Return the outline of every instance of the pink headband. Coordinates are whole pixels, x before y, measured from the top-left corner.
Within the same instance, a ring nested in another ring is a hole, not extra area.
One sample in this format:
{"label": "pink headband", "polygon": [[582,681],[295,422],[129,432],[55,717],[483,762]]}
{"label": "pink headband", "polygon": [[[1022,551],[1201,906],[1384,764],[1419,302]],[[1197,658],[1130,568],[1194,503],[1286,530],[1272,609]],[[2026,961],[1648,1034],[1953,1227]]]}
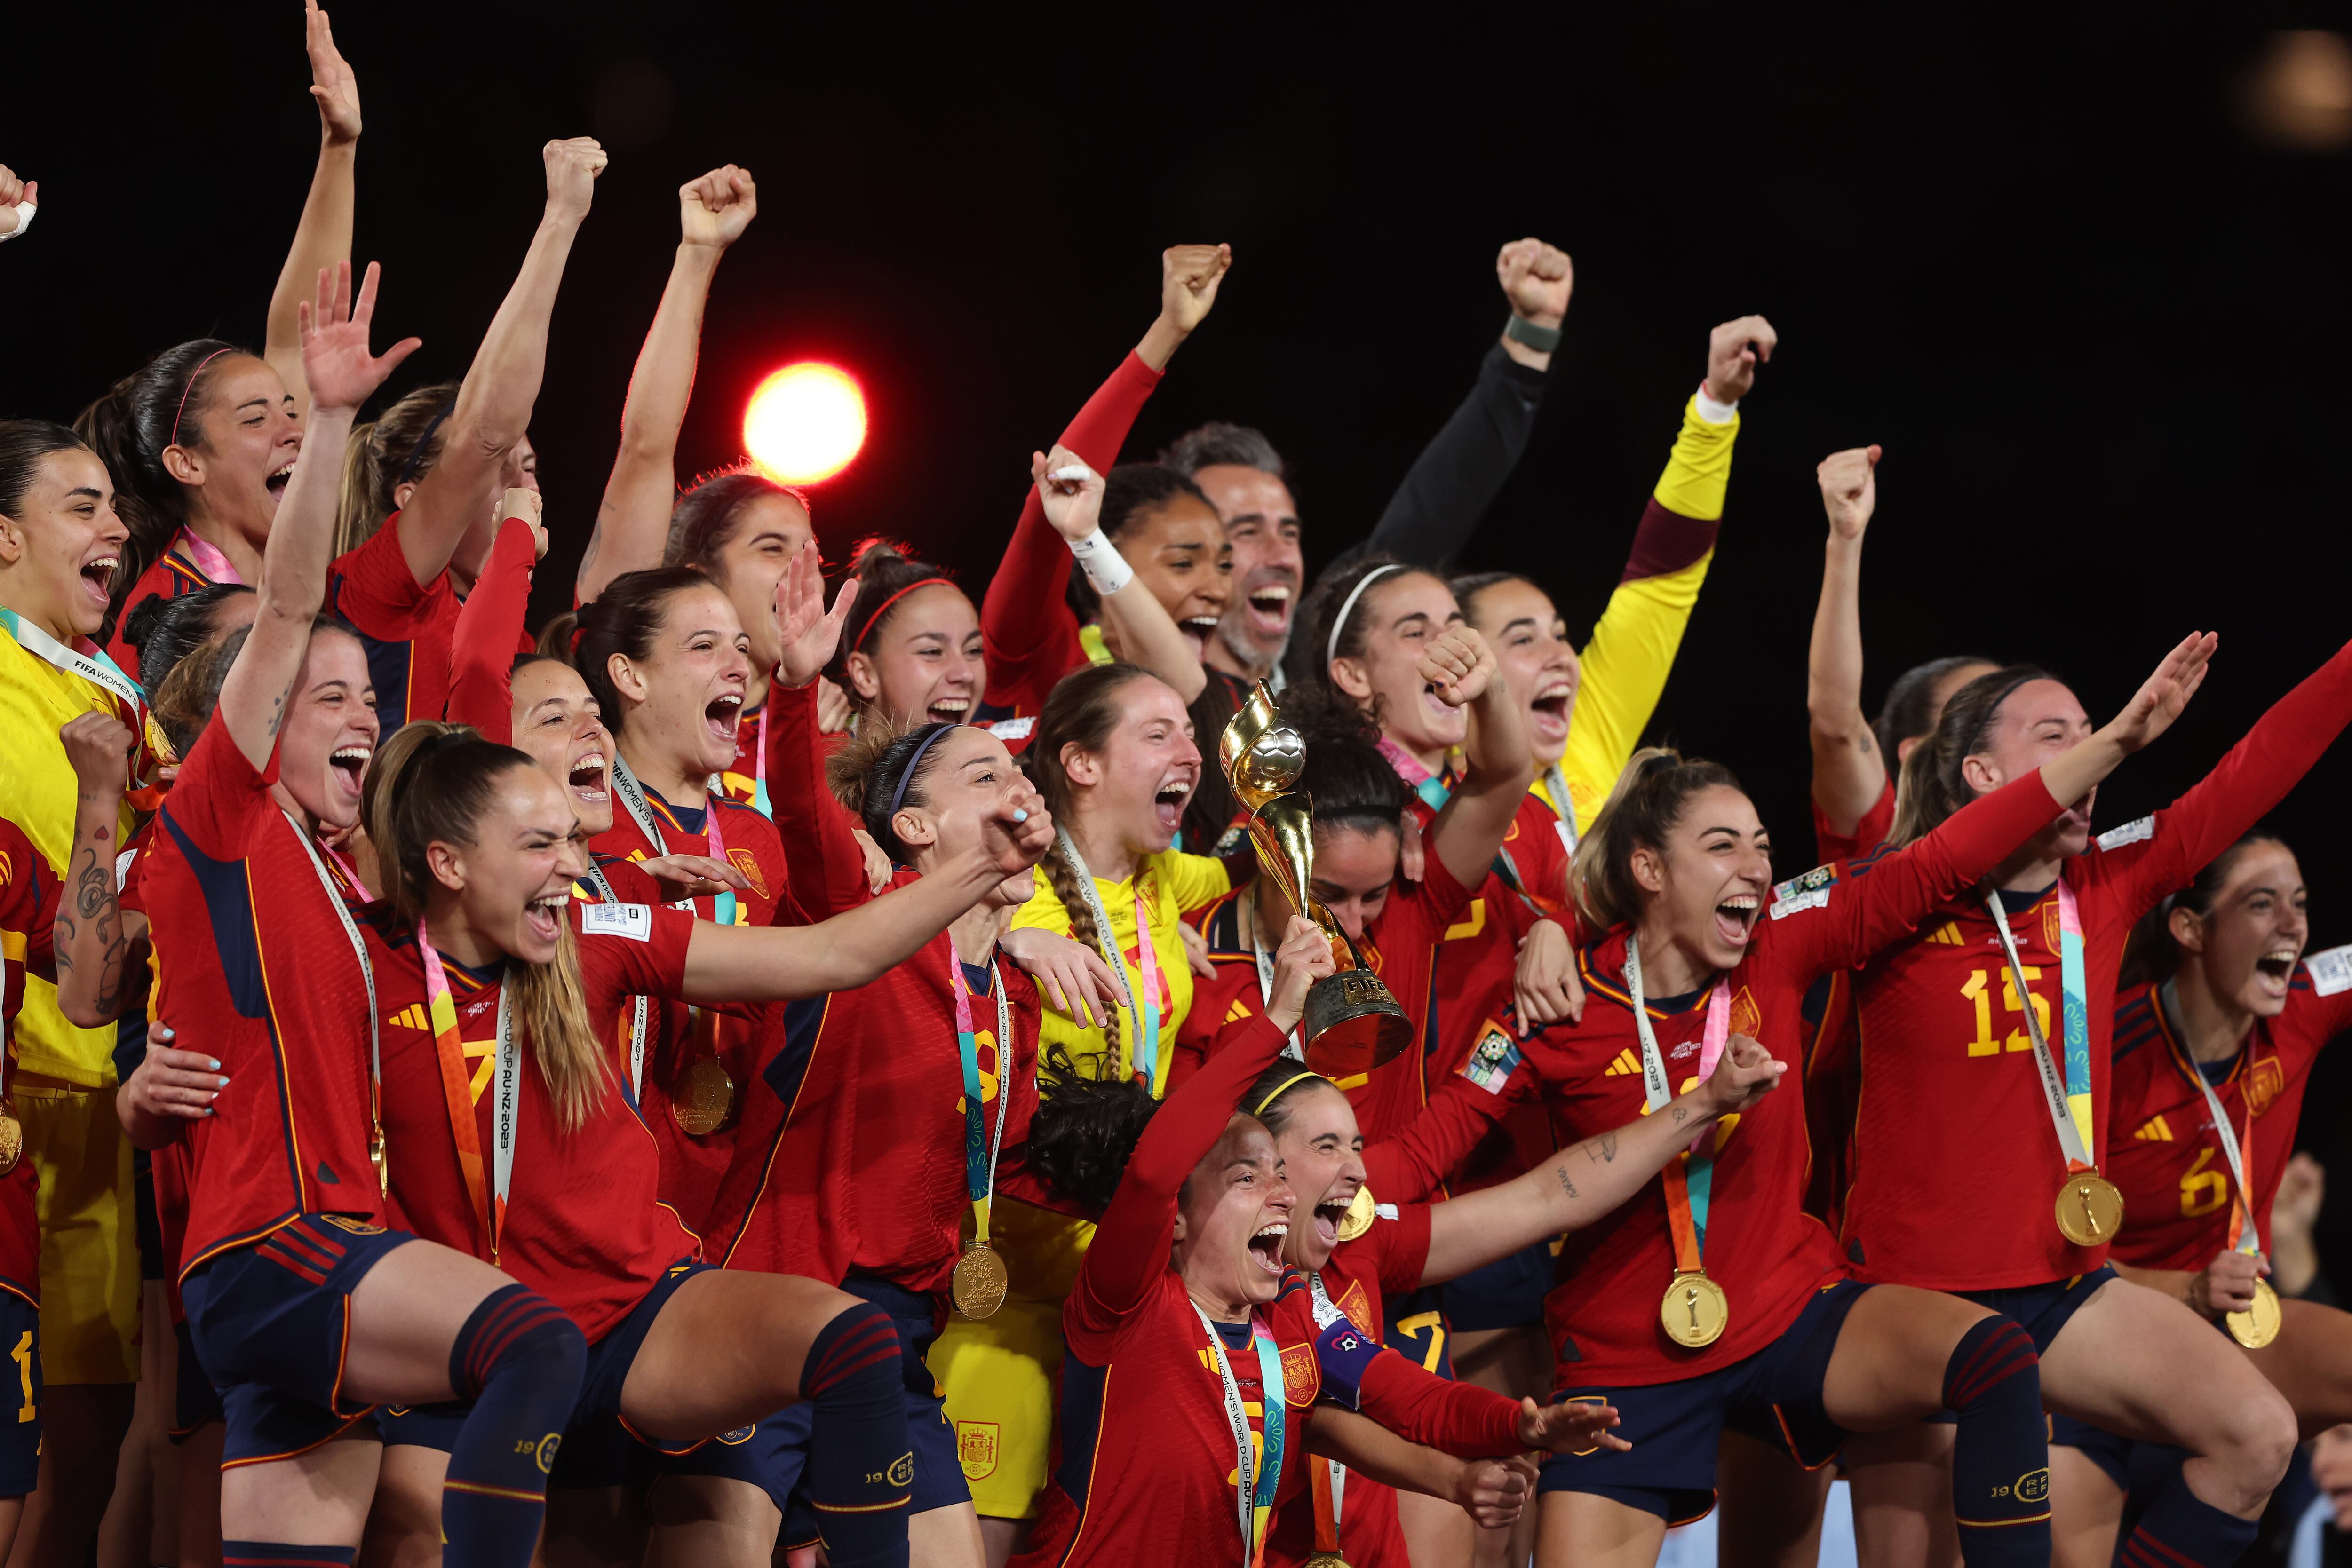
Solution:
{"label": "pink headband", "polygon": [[950,583],[947,578],[935,575],[912,582],[882,601],[866,620],[851,645],[851,652],[858,651],[886,612],[900,599],[923,587]]}
{"label": "pink headband", "polygon": [[191,374],[175,413],[171,440],[166,445],[178,445],[178,436],[186,402],[193,390],[195,382],[211,361],[234,350],[227,347],[206,355]]}

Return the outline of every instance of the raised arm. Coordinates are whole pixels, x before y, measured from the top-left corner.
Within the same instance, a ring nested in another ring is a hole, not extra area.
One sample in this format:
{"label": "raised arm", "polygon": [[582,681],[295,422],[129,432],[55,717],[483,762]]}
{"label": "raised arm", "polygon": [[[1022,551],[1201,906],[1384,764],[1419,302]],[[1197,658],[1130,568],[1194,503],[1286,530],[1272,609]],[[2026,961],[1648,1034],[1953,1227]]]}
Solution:
{"label": "raised arm", "polygon": [[1524,455],[1544,392],[1553,351],[1538,343],[1555,344],[1574,287],[1572,264],[1566,253],[1530,236],[1504,246],[1497,256],[1496,272],[1511,317],[1496,346],[1487,351],[1470,392],[1415,459],[1365,543],[1345,551],[1324,570],[1328,575],[1366,550],[1384,551],[1413,564],[1435,568],[1457,557]]}
{"label": "raised arm", "polygon": [[543,374],[550,319],[572,245],[593,200],[593,182],[606,164],[606,155],[593,138],[550,141],[543,149],[548,201],[517,278],[497,312],[460,386],[437,460],[403,507],[399,531],[404,554],[416,583],[429,587],[446,570],[471,528],[487,519],[505,461],[524,438]]}
{"label": "raised arm", "polygon": [[660,566],[677,489],[674,462],[677,437],[690,398],[707,298],[719,259],[756,214],[756,188],[750,171],[730,163],[678,188],[681,238],[665,291],[634,370],[624,409],[620,446],[576,580],[579,601],[592,602],[612,579],[628,571]]}
{"label": "raised arm", "polygon": [[541,519],[541,493],[520,486],[508,489],[500,498],[500,528],[488,562],[459,612],[452,639],[450,683],[445,716],[449,721],[471,725],[487,738],[504,745],[512,743],[511,674],[525,628],[535,563],[543,556],[549,541]]}
{"label": "raised arm", "polygon": [[81,714],[61,728],[60,738],[77,778],[76,810],[70,857],[52,929],[58,1005],[68,1019],[83,1028],[99,1028],[120,1018],[146,969],[148,922],[142,914],[120,909],[116,866],[123,847],[116,839],[123,794],[129,789],[131,751],[138,742],[131,731],[108,712]]}
{"label": "raised arm", "polygon": [[[1098,473],[1116,465],[1120,447],[1173,354],[1213,309],[1223,277],[1232,262],[1229,246],[1175,246],[1163,253],[1160,309],[1146,334],[1063,432],[1060,443]],[[1010,543],[983,598],[982,620],[992,702],[1013,687],[1015,672],[1055,644],[1057,628],[1066,639],[1075,639],[1076,628],[1063,601],[1072,559],[1062,538],[1046,521],[1041,497],[1033,484]],[[1034,671],[1041,679],[1038,695],[1064,672]]]}
{"label": "raised arm", "polygon": [[1491,650],[1478,632],[1464,624],[1445,628],[1425,646],[1420,661],[1419,676],[1433,685],[1442,703],[1470,708],[1464,777],[1431,826],[1432,846],[1450,873],[1466,889],[1483,883],[1534,777],[1531,747],[1518,703],[1512,697]]}
{"label": "raised arm", "polygon": [[1711,562],[1725,507],[1733,455],[1740,427],[1739,404],[1752,390],[1759,363],[1769,358],[1778,338],[1768,320],[1749,315],[1711,329],[1705,379],[1687,402],[1664,470],[1643,510],[1624,570],[1582,653],[1582,674],[1560,767],[1575,803],[1580,827],[1586,828],[1646,729],[1663,692]]}
{"label": "raised arm", "polygon": [[1421,1282],[1428,1285],[1452,1280],[1547,1237],[1591,1225],[1633,1197],[1701,1132],[1724,1116],[1745,1111],[1777,1085],[1786,1067],[1748,1035],[1733,1035],[1708,1079],[1656,1113],[1564,1151],[1511,1181],[1437,1204],[1431,1210],[1431,1242]]}
{"label": "raised arm", "polygon": [[336,48],[328,16],[313,0],[306,0],[306,42],[312,78],[310,90],[318,106],[321,125],[320,156],[291,247],[272,294],[266,320],[264,358],[278,372],[295,402],[298,418],[307,415],[311,401],[303,369],[298,315],[300,306],[310,298],[319,272],[351,257],[353,223],[356,143],[362,127],[356,76]]}
{"label": "raised arm", "polygon": [[1812,629],[1808,664],[1808,705],[1812,766],[1812,799],[1832,828],[1849,833],[1883,794],[1888,771],[1862,706],[1864,653],[1859,616],[1859,580],[1864,534],[1875,508],[1874,468],[1883,449],[1873,445],[1832,454],[1818,465],[1817,476],[1829,521],[1822,589]]}
{"label": "raised arm", "polygon": [[1519,1085],[1533,1081],[1530,1071],[1523,1065],[1509,1082],[1491,1092],[1457,1071],[1430,1096],[1426,1104],[1395,1133],[1364,1148],[1365,1183],[1381,1202],[1417,1203],[1424,1201],[1461,1166],[1516,1101]]}
{"label": "raised arm", "polygon": [[771,714],[764,729],[771,807],[778,831],[794,852],[787,856],[788,881],[794,901],[810,919],[821,920],[863,904],[872,897],[862,847],[854,836],[856,824],[829,789],[824,775],[824,747],[820,737],[816,674],[833,656],[844,623],[860,591],[855,578],[844,581],[829,612],[825,609],[819,549],[812,539],[790,560],[777,588],[776,612],[783,653],[770,687]]}
{"label": "raised arm", "polygon": [[0,240],[13,239],[26,231],[38,204],[37,181],[24,181],[5,165],[0,165]]}
{"label": "raised arm", "polygon": [[298,330],[313,404],[309,429],[264,551],[256,621],[222,687],[214,722],[223,724],[253,769],[267,772],[289,695],[307,653],[312,622],[324,599],[343,457],[356,409],[422,341],[411,337],[395,343],[379,358],[367,346],[381,271],[371,262],[354,301],[347,260],[317,275],[317,311],[305,300],[298,311]]}
{"label": "raised arm", "polygon": [[1067,448],[1057,444],[1050,455],[1033,452],[1032,475],[1048,522],[1085,570],[1099,595],[1103,622],[1117,632],[1124,657],[1160,676],[1188,705],[1206,685],[1206,676],[1200,661],[1150,588],[1132,571],[1097,526],[1106,481]]}

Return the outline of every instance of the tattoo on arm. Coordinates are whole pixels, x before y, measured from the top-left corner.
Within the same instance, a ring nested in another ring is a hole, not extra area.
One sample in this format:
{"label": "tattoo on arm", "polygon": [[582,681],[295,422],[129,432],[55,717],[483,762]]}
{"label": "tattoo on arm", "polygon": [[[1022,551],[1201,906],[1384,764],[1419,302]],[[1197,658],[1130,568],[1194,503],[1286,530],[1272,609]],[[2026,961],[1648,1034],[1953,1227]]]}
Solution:
{"label": "tattoo on arm", "polygon": [[1679,1125],[1686,1120],[1688,1115],[1687,1109],[1680,1105],[1672,1106],[1672,1120],[1675,1124]]}
{"label": "tattoo on arm", "polygon": [[1556,1167],[1556,1174],[1559,1183],[1568,1197],[1573,1199],[1580,1197],[1565,1169]]}
{"label": "tattoo on arm", "polygon": [[1616,1154],[1618,1139],[1615,1134],[1611,1133],[1595,1139],[1587,1140],[1581,1146],[1591,1163],[1612,1163]]}

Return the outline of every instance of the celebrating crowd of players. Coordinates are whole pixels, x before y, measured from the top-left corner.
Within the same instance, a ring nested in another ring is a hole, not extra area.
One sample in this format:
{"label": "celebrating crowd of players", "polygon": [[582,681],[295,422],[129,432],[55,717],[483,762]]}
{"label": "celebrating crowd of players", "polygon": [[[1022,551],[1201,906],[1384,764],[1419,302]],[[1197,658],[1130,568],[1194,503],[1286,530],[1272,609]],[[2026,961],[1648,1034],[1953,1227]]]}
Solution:
{"label": "celebrating crowd of players", "polygon": [[[757,212],[751,174],[729,164],[679,188],[677,256],[636,365],[570,614],[525,625],[547,533],[530,434],[553,303],[606,154],[584,138],[545,146],[546,212],[465,374],[386,400],[400,287],[351,255],[358,86],[315,5],[307,21],[321,156],[257,351],[211,338],[165,348],[72,420],[0,419],[0,937],[8,1034],[0,1121],[0,1325],[20,1397],[0,1437],[0,1539],[37,1563],[85,1561],[121,1476],[184,1563],[929,1563],[1634,1564],[1723,1496],[1727,1556],[1804,1562],[1830,1461],[1853,1481],[1865,1562],[2175,1568],[2236,1562],[2298,1441],[2352,1420],[2352,1317],[2272,1287],[2269,1228],[2315,1056],[2352,1018],[2352,952],[2313,954],[2295,856],[2259,823],[2352,721],[2352,646],[2294,686],[2174,806],[2092,837],[2096,786],[2192,699],[2217,639],[2189,632],[2103,727],[2046,671],[1959,655],[1906,673],[1865,721],[1857,586],[1878,450],[1822,464],[1830,538],[1809,677],[1820,868],[1781,882],[1750,799],[1722,763],[1639,746],[1711,562],[1744,403],[1777,340],[1759,316],[1717,326],[1608,608],[1580,649],[1538,582],[1446,571],[1526,447],[1572,291],[1569,257],[1534,238],[1502,248],[1503,333],[1371,531],[1312,580],[1280,455],[1256,430],[1208,424],[1148,463],[1119,461],[1132,424],[1228,277],[1228,246],[1172,247],[1150,326],[1045,451],[985,596],[887,541],[822,557],[807,497],[742,466],[677,487],[674,459],[715,267]],[[1413,1026],[1402,1056],[1339,1080],[1307,1070],[1299,1030],[1336,946],[1255,865],[1213,738],[1262,680],[1305,737],[1317,900],[1375,967]],[[29,236],[39,192],[0,168],[0,240],[73,244],[69,209]]]}

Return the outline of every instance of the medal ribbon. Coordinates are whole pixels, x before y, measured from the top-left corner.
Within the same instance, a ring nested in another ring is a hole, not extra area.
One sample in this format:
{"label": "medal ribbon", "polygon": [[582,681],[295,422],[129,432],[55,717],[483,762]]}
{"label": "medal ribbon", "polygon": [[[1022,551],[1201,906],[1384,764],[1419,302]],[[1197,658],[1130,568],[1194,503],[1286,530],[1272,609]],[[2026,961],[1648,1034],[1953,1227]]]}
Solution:
{"label": "medal ribbon", "polygon": [[2065,1077],[2061,1080],[2031,994],[2000,892],[1989,893],[1986,899],[2031,1037],[2046,1102],[2069,1173],[2097,1169],[2090,1153],[2095,1134],[2084,953],[2078,905],[2073,889],[2062,879],[2056,886],[2061,923],[2062,1024],[2066,1059]]}
{"label": "medal ribbon", "polygon": [[[1339,1530],[1343,1510],[1347,1469],[1341,1462],[1309,1457],[1308,1466],[1314,1512],[1316,1554],[1339,1556]],[[1330,1301],[1318,1270],[1309,1274],[1314,1314],[1319,1330],[1328,1328],[1345,1316]]]}
{"label": "medal ribbon", "polygon": [[[86,653],[58,642],[39,627],[5,608],[0,608],[0,628],[25,651],[110,693],[125,706],[127,723],[140,737],[145,753],[166,756],[169,751],[151,715],[143,689],[117,665],[107,653],[94,646]],[[160,800],[160,793],[140,787],[146,771],[146,757],[134,754],[131,764],[130,803],[139,810],[152,810]]]}
{"label": "medal ribbon", "polygon": [[488,1186],[464,1044],[450,987],[440,956],[431,942],[425,922],[417,922],[416,939],[425,974],[428,1019],[435,1037],[436,1051],[446,1107],[460,1167],[480,1231],[494,1264],[499,1254],[507,1195],[510,1186],[512,1145],[507,1058],[512,1037],[509,996],[502,984],[499,1010],[497,1073],[500,1098],[496,1107],[500,1116],[495,1208]]}
{"label": "medal ribbon", "polygon": [[[1685,1160],[1669,1160],[1662,1175],[1678,1272],[1703,1272],[1703,1256],[1711,1202],[1712,1171],[1711,1133],[1704,1129],[1692,1139]],[[1654,1113],[1670,1104],[1675,1097],[1646,1007],[1636,940],[1628,933],[1624,973],[1641,1045],[1646,1113]],[[1701,1081],[1712,1073],[1727,1042],[1730,1003],[1727,979],[1719,977],[1709,996],[1697,1070]]]}
{"label": "medal ribbon", "polygon": [[1158,1006],[1157,956],[1141,886],[1141,867],[1137,870],[1134,892],[1141,990],[1131,985],[1108,913],[1088,866],[1065,828],[1055,828],[1059,848],[1076,873],[1075,878],[1095,923],[1102,955],[1119,982],[1125,1004],[1145,1035],[1139,1065],[1131,1046],[1131,1031],[1121,1031],[1119,1068],[1123,1075],[1132,1077],[1158,1097],[1166,1077],[1160,1052],[1160,1019]]}
{"label": "medal ribbon", "polygon": [[[611,779],[634,821],[658,854],[669,854],[656,817],[642,787],[617,751],[611,761]],[[716,804],[718,797],[706,795],[705,825],[709,858],[726,862],[726,852]],[[736,896],[731,889],[725,889],[713,898],[713,922],[721,925],[738,925]],[[692,910],[693,900],[684,900],[677,906]]]}
{"label": "medal ribbon", "polygon": [[992,1141],[986,1129],[983,1092],[971,998],[961,962],[950,941],[950,988],[964,1088],[967,1186],[974,1218],[976,1240],[984,1244],[990,1241],[993,1185],[1009,1103],[1009,1065],[1011,1030],[1009,1001],[992,955],[990,961],[991,979],[996,1003],[997,1115]]}
{"label": "medal ribbon", "polygon": [[[633,998],[629,1062],[633,1103],[641,1095],[643,1065],[649,1022],[649,998],[640,994]],[[601,867],[591,859],[587,865],[587,874],[600,903],[614,905],[620,902]]]}
{"label": "medal ribbon", "polygon": [[388,1164],[381,1113],[381,1078],[380,1026],[376,988],[368,952],[342,894],[311,835],[290,813],[286,820],[305,848],[320,884],[343,927],[357,961],[366,988],[370,1040],[370,1075],[371,1157],[379,1177],[380,1196],[388,1197]]}
{"label": "medal ribbon", "polygon": [[[2248,1119],[2242,1145],[2215,1088],[2179,1042],[2180,1033],[2174,982],[2168,978],[2159,988],[2159,998],[2166,1016],[2168,1046],[2177,1065],[2202,1092],[2233,1180],[2235,1199],[2229,1222],[2229,1244],[2232,1249],[2251,1254],[2260,1251],[2260,1239],[2252,1207],[2253,1195],[2246,1171],[2252,1159],[2253,1113],[2251,1094],[2247,1096]],[[2251,1042],[2246,1051],[2246,1067],[2252,1071]]]}
{"label": "medal ribbon", "polygon": [[243,579],[223,551],[183,526],[173,542],[202,575],[215,584],[243,584]]}
{"label": "medal ribbon", "polygon": [[[1442,810],[1450,798],[1451,787],[1442,775],[1433,774],[1411,754],[1384,737],[1378,743],[1378,747],[1398,774],[1433,810]],[[1528,895],[1515,859],[1507,847],[1498,847],[1493,870],[1538,916],[1547,913]],[[1573,825],[1570,818],[1570,848],[1573,850]]]}
{"label": "medal ribbon", "polygon": [[1225,1410],[1235,1438],[1237,1520],[1243,1539],[1244,1568],[1260,1568],[1282,1468],[1286,1430],[1285,1389],[1279,1353],[1265,1324],[1254,1313],[1250,1322],[1261,1376],[1262,1440],[1255,1448],[1251,1442],[1245,1406],[1219,1332],[1195,1302],[1192,1304],[1204,1329],[1223,1383]]}
{"label": "medal ribbon", "polygon": [[1546,791],[1559,819],[1559,829],[1567,852],[1573,855],[1579,841],[1573,805],[1559,763],[1554,762],[1546,768],[1543,778]]}

